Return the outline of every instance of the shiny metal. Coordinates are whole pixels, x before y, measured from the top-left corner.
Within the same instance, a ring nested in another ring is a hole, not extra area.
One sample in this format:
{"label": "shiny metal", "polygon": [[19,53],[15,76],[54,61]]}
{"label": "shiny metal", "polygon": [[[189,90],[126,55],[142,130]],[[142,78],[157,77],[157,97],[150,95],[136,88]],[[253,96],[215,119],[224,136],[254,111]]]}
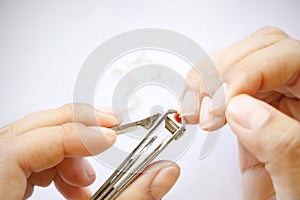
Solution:
{"label": "shiny metal", "polygon": [[[114,130],[119,134],[123,134],[125,131],[137,126],[141,126],[149,131],[139,144],[135,148],[119,166],[114,172],[99,189],[89,200],[115,200],[134,180],[169,144],[173,141],[178,139],[182,136],[185,131],[186,122],[183,117],[181,124],[173,121],[168,115],[176,113],[178,112],[175,110],[169,110],[163,114],[157,114],[136,122],[119,126],[112,128]],[[150,153],[145,156],[145,152],[147,152],[154,144],[157,139],[158,135],[152,136],[153,134],[158,128],[162,123],[166,123],[164,127],[168,130],[170,134],[165,137],[162,142],[157,145]]]}
{"label": "shiny metal", "polygon": [[141,120],[134,122],[118,126],[112,128],[112,130],[116,131],[118,135],[126,133],[128,131],[130,130],[127,130],[135,127],[140,126],[148,130],[149,129],[151,128],[156,121],[161,115],[162,114],[158,113],[156,114]]}

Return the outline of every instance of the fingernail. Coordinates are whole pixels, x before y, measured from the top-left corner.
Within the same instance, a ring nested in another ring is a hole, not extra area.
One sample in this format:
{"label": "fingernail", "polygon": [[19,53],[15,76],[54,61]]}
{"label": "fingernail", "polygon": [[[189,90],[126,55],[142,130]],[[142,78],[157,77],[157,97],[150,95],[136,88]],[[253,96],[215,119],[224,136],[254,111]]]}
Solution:
{"label": "fingernail", "polygon": [[96,155],[104,151],[110,147],[115,143],[116,139],[116,132],[110,129],[101,127],[94,127],[88,128],[82,125],[78,126],[78,133],[82,144],[91,155]]}
{"label": "fingernail", "polygon": [[103,133],[103,134],[110,142],[114,143],[116,139],[116,132],[112,130],[107,128],[103,128],[101,127],[99,131],[102,133]]}
{"label": "fingernail", "polygon": [[116,108],[111,108],[103,107],[101,108],[96,110],[96,112],[99,116],[103,116],[103,114],[109,115],[113,115],[113,116],[117,122],[117,123],[121,123],[123,119],[123,110]]}
{"label": "fingernail", "polygon": [[180,112],[182,116],[189,116],[197,114],[198,107],[198,103],[197,99],[198,99],[195,91],[191,90],[188,90],[184,95],[181,101],[181,105]]}
{"label": "fingernail", "polygon": [[212,115],[209,111],[209,107],[211,100],[208,96],[204,96],[202,100],[200,112],[199,124],[202,129],[209,129],[215,127],[215,129],[217,125],[220,126],[224,123],[225,119],[224,117],[216,117]]}
{"label": "fingernail", "polygon": [[123,110],[118,108],[113,108],[113,114],[115,117],[118,123],[121,123],[123,119]]}
{"label": "fingernail", "polygon": [[201,128],[205,129],[209,127],[210,127],[213,117],[209,112],[209,104],[211,100],[208,96],[204,96],[201,103],[200,116],[199,123]]}
{"label": "fingernail", "polygon": [[160,170],[159,172],[153,180],[149,189],[151,192],[152,197],[154,197],[154,199],[161,199],[168,191],[176,181],[178,178],[180,174],[180,170],[179,168],[174,166],[170,166]]}
{"label": "fingernail", "polygon": [[266,108],[265,107],[263,103],[247,95],[239,95],[241,96],[234,97],[229,103],[227,108],[227,112],[229,119],[229,123],[231,118],[236,123],[245,129],[252,130],[257,130],[265,124],[267,120],[268,120],[270,115],[270,111]]}
{"label": "fingernail", "polygon": [[225,97],[227,86],[226,82],[225,84],[224,82],[215,92],[212,97],[211,101],[209,105],[208,111],[214,115],[215,116],[224,116],[225,110]]}
{"label": "fingernail", "polygon": [[86,159],[83,159],[83,168],[88,177],[89,178],[91,179],[96,177],[95,173],[96,174],[93,168],[90,164]]}
{"label": "fingernail", "polygon": [[[116,132],[111,129],[98,126],[94,126],[96,127],[91,127],[89,128],[97,132],[95,132],[95,133],[88,136],[87,134],[82,134],[83,139],[84,138],[91,137],[96,137],[92,139],[96,140],[99,140],[99,137],[104,136],[107,141],[112,144],[115,142],[116,138]],[[98,134],[101,133],[101,135]]]}
{"label": "fingernail", "polygon": [[99,112],[112,113],[112,108],[110,107],[102,106],[100,107],[96,107],[96,110],[101,111]]}

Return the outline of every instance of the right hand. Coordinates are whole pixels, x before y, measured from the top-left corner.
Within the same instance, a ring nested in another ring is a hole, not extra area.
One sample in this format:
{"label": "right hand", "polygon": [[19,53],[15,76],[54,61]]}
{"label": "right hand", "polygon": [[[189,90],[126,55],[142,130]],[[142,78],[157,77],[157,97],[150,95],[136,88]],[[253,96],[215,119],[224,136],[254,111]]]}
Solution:
{"label": "right hand", "polygon": [[[213,96],[209,96],[208,88],[198,72],[192,69],[187,76],[187,80],[192,90],[197,93],[199,104],[199,108],[195,114],[190,116],[185,117],[188,123],[193,124],[198,124],[205,130],[216,130],[224,125],[224,120],[220,123],[216,120],[212,121],[212,117],[219,118],[225,117],[225,109],[231,99],[240,94],[247,94],[270,104],[282,112],[300,121],[299,109],[294,109],[300,97],[300,42],[289,37],[286,33],[279,29],[272,27],[264,27],[243,40],[216,52],[210,56],[216,67],[224,83],[216,92]],[[217,99],[218,92],[224,92],[224,86],[226,84],[225,99]],[[184,91],[183,95],[189,91]]]}
{"label": "right hand", "polygon": [[[251,199],[299,199],[300,193],[300,123],[300,42],[291,38],[281,30],[271,27],[266,27],[256,32],[245,39],[235,44],[215,53],[211,57],[225,84],[212,97],[206,96],[204,81],[192,70],[187,79],[198,93],[201,108],[196,115],[185,117],[189,123],[198,123],[206,130],[216,130],[224,125],[224,120],[212,120],[218,118],[225,118],[238,138],[240,145],[240,162],[243,180],[244,198]],[[225,99],[217,99],[219,92],[225,92]]]}

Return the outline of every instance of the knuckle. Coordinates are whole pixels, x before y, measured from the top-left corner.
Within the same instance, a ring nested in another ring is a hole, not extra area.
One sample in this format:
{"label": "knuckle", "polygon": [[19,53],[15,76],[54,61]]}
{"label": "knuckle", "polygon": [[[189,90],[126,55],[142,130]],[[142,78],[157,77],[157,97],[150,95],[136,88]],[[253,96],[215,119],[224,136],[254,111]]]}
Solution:
{"label": "knuckle", "polygon": [[297,53],[299,53],[300,49],[300,41],[296,40],[297,39],[288,38],[283,41],[287,44],[285,45],[287,45],[292,48],[289,48],[293,51],[297,50]]}
{"label": "knuckle", "polygon": [[94,110],[94,109],[91,105],[82,103],[78,103],[74,104],[70,103],[63,106],[58,109],[59,114],[61,117],[61,118],[65,119],[69,122],[75,122],[75,120],[78,120],[82,114],[82,113],[86,113],[87,111]]}
{"label": "knuckle", "polygon": [[80,124],[68,123],[69,124],[64,124],[58,127],[61,127],[58,129],[58,133],[62,136],[64,137],[66,136],[68,137],[74,134],[77,134],[78,130],[79,127],[83,125]]}
{"label": "knuckle", "polygon": [[65,123],[66,122],[72,122],[74,121],[73,110],[73,105],[71,104],[67,104],[57,109],[58,117],[58,121],[61,122]]}
{"label": "knuckle", "polygon": [[260,38],[268,44],[276,43],[277,42],[284,39],[289,38],[289,36],[282,30],[276,27],[270,26],[266,26],[260,29],[256,32],[253,34]]}
{"label": "knuckle", "polygon": [[10,134],[13,133],[18,130],[18,122],[14,122],[6,126],[1,129],[0,130],[0,135]]}
{"label": "knuckle", "polygon": [[263,27],[256,32],[262,35],[268,36],[273,35],[277,35],[285,38],[289,36],[282,30],[276,27],[272,26],[267,26]]}
{"label": "knuckle", "polygon": [[1,135],[0,138],[0,156],[1,154],[0,163],[0,168],[4,166],[8,166],[9,163],[19,161],[18,156],[18,149],[16,144],[17,142],[16,137],[12,135]]}
{"label": "knuckle", "polygon": [[294,134],[288,134],[285,136],[283,135],[277,144],[278,145],[274,145],[270,152],[275,152],[275,154],[271,161],[276,164],[282,166],[282,164],[286,166],[287,165],[291,165],[295,164],[295,162],[300,156],[300,150],[299,152],[300,146],[300,136],[299,134],[300,126],[299,122],[296,122],[296,123],[290,126],[287,130],[287,132],[292,133],[296,133]]}
{"label": "knuckle", "polygon": [[187,82],[185,83],[189,84],[186,86],[189,86],[194,89],[198,89],[198,88],[201,84],[203,81],[201,76],[198,70],[194,68],[192,68],[187,74],[186,78]]}
{"label": "knuckle", "polygon": [[265,33],[269,33],[284,32],[282,30],[274,26],[265,26],[260,29],[258,30]]}
{"label": "knuckle", "polygon": [[89,105],[91,104],[83,103],[79,103],[81,104],[75,104],[76,107],[77,105],[82,107],[86,109],[94,109],[93,106]]}
{"label": "knuckle", "polygon": [[65,124],[58,127],[58,134],[57,132],[58,137],[61,137],[58,140],[60,144],[58,145],[62,147],[61,151],[63,154],[62,156],[73,154],[75,153],[73,152],[81,152],[82,154],[83,148],[85,152],[86,150],[83,146],[83,144],[80,131],[81,132],[85,131],[87,127],[85,125],[81,124],[73,123],[68,123],[70,124]]}
{"label": "knuckle", "polygon": [[300,154],[299,150],[300,148],[300,135],[299,137],[300,129],[300,123],[295,121],[295,123],[289,127],[291,133],[295,133],[296,134],[292,134],[294,135],[290,137],[290,139],[283,142],[283,146],[287,146],[286,147],[285,151],[287,155],[291,155],[294,159],[297,158],[299,158]]}
{"label": "knuckle", "polygon": [[73,114],[73,104],[69,103],[71,104],[66,104],[59,109],[63,114],[67,114],[68,115]]}
{"label": "knuckle", "polygon": [[[280,41],[279,45],[278,47],[282,49],[283,53],[283,64],[289,65],[287,64],[292,63],[300,63],[300,41],[295,39],[290,38],[286,38],[286,39]],[[299,70],[298,64],[297,67]],[[290,68],[285,68],[288,69]]]}
{"label": "knuckle", "polygon": [[71,123],[67,123],[69,124],[64,124],[58,127],[57,134],[60,138],[59,140],[61,144],[59,145],[63,147],[63,151],[66,152],[66,147],[72,145],[76,143],[76,139],[78,136],[78,132],[80,128],[80,126],[84,126],[80,124]]}

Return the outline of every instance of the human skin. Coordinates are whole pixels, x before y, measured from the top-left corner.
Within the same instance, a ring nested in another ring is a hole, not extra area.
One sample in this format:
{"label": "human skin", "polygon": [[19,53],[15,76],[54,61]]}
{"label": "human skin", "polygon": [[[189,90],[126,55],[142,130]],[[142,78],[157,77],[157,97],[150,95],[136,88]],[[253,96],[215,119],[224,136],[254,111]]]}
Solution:
{"label": "human skin", "polygon": [[[116,139],[116,133],[108,128],[118,124],[118,121],[112,112],[97,110],[86,104],[69,104],[57,109],[38,112],[25,117],[0,129],[0,199],[25,199],[31,196],[33,192],[34,186],[39,186],[46,187],[53,181],[58,191],[67,199],[87,199],[92,195],[87,188],[96,178],[95,172],[92,167],[84,157],[98,154],[104,151],[112,145]],[[180,172],[179,165],[168,161],[159,161],[148,167],[121,195],[118,199],[160,199],[166,194],[176,181]],[[95,130],[88,126],[99,126],[102,128]]]}
{"label": "human skin", "polygon": [[[290,37],[280,29],[272,27],[264,27],[242,40],[211,55],[213,61],[224,83],[211,97],[204,82],[195,70],[190,71],[186,79],[199,99],[199,108],[195,115],[185,117],[188,122],[194,124],[198,123],[204,130],[215,130],[223,126],[226,120],[237,137],[239,142],[239,153],[242,178],[244,199],[299,199],[300,195],[300,109],[300,42]],[[222,99],[221,93],[225,94]]]}

